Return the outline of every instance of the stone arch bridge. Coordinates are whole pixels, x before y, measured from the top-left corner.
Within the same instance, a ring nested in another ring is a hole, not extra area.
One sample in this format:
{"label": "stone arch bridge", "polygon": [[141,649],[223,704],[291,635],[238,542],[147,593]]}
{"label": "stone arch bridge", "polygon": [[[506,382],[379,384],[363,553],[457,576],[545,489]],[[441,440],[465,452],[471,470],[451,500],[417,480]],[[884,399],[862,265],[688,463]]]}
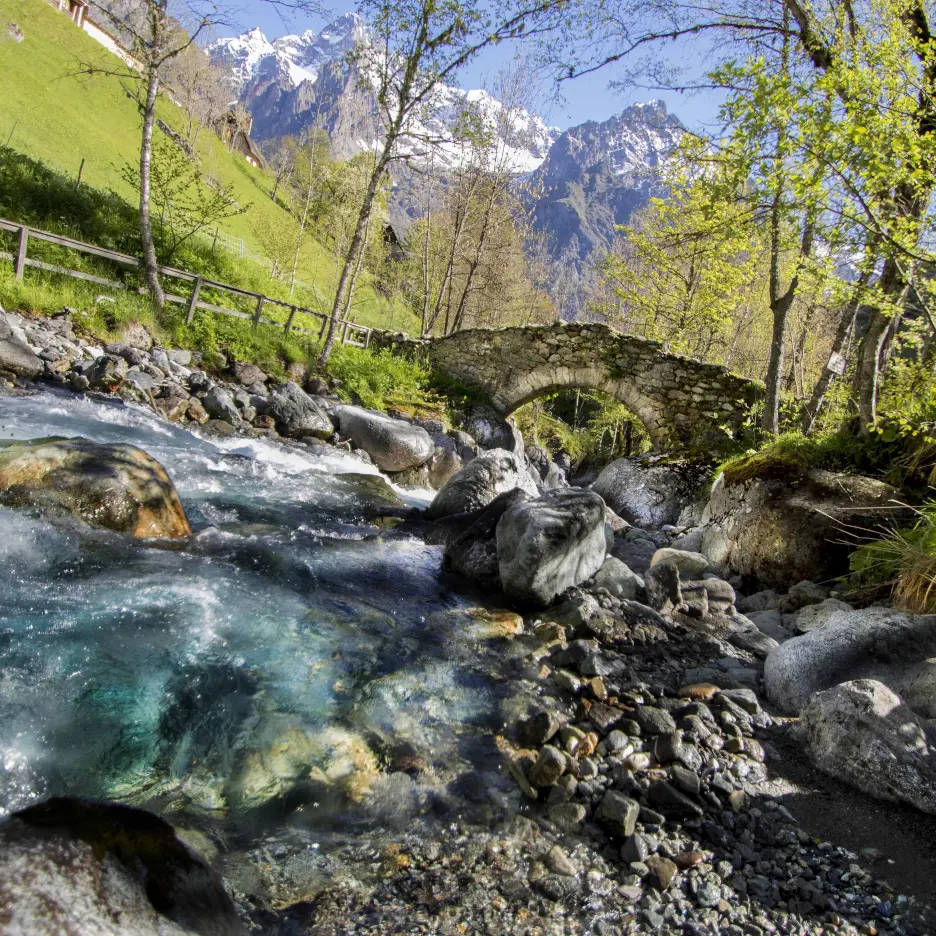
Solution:
{"label": "stone arch bridge", "polygon": [[446,337],[422,342],[434,370],[488,394],[495,408],[505,415],[538,396],[566,388],[599,389],[625,404],[645,424],[656,450],[684,449],[722,432],[722,426],[737,431],[753,406],[763,397],[763,384],[733,375],[726,368],[663,352],[660,343],[621,334],[602,324],[566,323],[553,325],[464,330]]}

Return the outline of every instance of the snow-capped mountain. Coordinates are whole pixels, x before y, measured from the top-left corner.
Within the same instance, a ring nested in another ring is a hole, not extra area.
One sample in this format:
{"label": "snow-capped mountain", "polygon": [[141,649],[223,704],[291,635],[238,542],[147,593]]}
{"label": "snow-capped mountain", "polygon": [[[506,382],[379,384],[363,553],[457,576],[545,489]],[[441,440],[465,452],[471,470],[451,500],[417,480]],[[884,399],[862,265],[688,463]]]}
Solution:
{"label": "snow-capped mountain", "polygon": [[261,76],[282,78],[288,88],[296,88],[304,81],[315,82],[320,68],[325,63],[343,59],[364,36],[366,27],[358,14],[349,12],[318,33],[310,29],[298,35],[287,35],[270,42],[258,26],[236,37],[220,39],[208,46],[208,51],[212,61],[230,68],[234,90],[241,98],[252,81]]}
{"label": "snow-capped mountain", "polygon": [[625,224],[636,209],[643,206],[651,196],[666,193],[657,172],[677,145],[684,132],[681,122],[659,100],[630,106],[620,114],[600,123],[592,121],[565,130],[552,145],[546,158],[534,175],[543,193],[534,207],[537,226],[552,233],[556,255],[565,257],[581,271],[596,254],[608,249],[615,233],[615,226]]}
{"label": "snow-capped mountain", "polygon": [[[219,40],[207,47],[212,61],[229,69],[237,96],[254,116],[253,134],[259,141],[289,134],[296,134],[318,120],[330,134],[335,149],[346,157],[371,146],[380,129],[375,126],[376,110],[348,65],[348,54],[366,38],[366,25],[356,13],[343,15],[319,33],[309,31],[269,41],[258,27],[238,36]],[[486,91],[441,86],[436,93],[432,117],[410,127],[415,135],[440,141],[436,151],[442,165],[454,166],[465,156],[460,146],[449,142],[452,127],[464,106],[475,106],[486,123],[500,135],[506,155],[517,173],[530,173],[540,165],[560,131],[547,125],[539,116],[518,109],[506,116],[503,105]],[[426,149],[422,144],[411,148]]]}
{"label": "snow-capped mountain", "polygon": [[[532,176],[539,194],[534,207],[535,226],[549,235],[553,251],[562,261],[583,296],[595,261],[612,244],[616,225],[624,224],[653,194],[666,194],[656,171],[678,143],[685,129],[660,101],[634,105],[604,122],[590,121],[561,132],[533,112],[507,108],[487,91],[443,86],[437,90],[430,115],[410,128],[412,136],[400,145],[412,153],[426,153],[426,139],[434,139],[435,167],[443,175],[466,160],[468,149],[454,142],[452,130],[467,105],[494,131],[497,162],[519,176]],[[349,52],[367,40],[366,25],[356,13],[342,16],[319,33],[309,31],[269,41],[260,29],[215,42],[208,49],[212,61],[230,68],[238,97],[253,115],[253,134],[260,142],[298,133],[316,124],[327,131],[337,155],[348,158],[373,147],[381,135],[377,104],[349,62]],[[419,180],[397,164],[390,210],[393,221],[401,227],[423,212],[426,198],[418,191]]]}

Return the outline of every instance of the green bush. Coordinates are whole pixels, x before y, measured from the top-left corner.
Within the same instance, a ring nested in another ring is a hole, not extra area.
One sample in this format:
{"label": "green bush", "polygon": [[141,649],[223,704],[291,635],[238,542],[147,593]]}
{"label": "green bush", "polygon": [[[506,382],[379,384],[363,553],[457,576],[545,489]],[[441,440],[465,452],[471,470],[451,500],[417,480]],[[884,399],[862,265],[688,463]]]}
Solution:
{"label": "green bush", "polygon": [[861,546],[851,556],[850,562],[859,585],[871,588],[888,588],[896,608],[916,614],[936,614],[936,501],[918,510],[919,520],[912,529],[898,530],[874,542]]}

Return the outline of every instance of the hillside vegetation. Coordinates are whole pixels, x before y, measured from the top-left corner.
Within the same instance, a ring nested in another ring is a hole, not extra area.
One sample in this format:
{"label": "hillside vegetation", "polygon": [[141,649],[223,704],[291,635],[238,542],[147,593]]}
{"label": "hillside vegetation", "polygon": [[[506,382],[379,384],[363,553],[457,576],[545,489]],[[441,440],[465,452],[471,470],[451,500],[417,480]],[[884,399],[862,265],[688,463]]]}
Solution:
{"label": "hillside vegetation", "polygon": [[[134,235],[136,193],[125,178],[124,167],[138,162],[140,122],[137,104],[116,79],[102,76],[92,78],[77,74],[81,62],[105,64],[114,57],[63,15],[41,0],[0,0],[0,68],[3,74],[4,94],[0,96],[0,142],[75,181],[83,158],[82,185],[116,197],[111,203],[129,239]],[[289,226],[291,219],[283,206],[269,198],[273,179],[235,153],[231,155],[214,133],[201,133],[196,148],[203,173],[223,186],[229,186],[238,205],[248,210],[220,222],[221,231],[243,240],[247,249],[262,256],[257,230]],[[59,212],[49,199],[29,205],[22,196],[10,191],[8,177],[0,187],[0,215],[92,241],[97,231],[88,229],[82,216]],[[312,289],[297,288],[296,301],[311,305],[327,301],[337,279],[337,258],[317,241],[308,237],[301,247],[297,279]],[[414,320],[403,307],[377,294],[363,278],[355,297],[352,318],[363,324],[414,330]],[[278,296],[277,286],[263,267],[232,254],[220,262],[231,281]],[[158,103],[158,117],[177,131],[183,130],[185,117],[181,108],[164,96]],[[23,41],[15,41],[7,31],[14,22],[23,33]],[[211,242],[203,238],[191,246],[204,254]]]}

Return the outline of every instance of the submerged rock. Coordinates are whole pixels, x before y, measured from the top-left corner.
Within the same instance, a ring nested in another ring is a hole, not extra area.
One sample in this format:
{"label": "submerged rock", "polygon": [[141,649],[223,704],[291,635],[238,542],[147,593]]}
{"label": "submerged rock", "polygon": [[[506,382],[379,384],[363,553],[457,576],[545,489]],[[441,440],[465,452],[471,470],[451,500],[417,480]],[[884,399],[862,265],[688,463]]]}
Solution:
{"label": "submerged rock", "polygon": [[0,825],[0,924],[9,936],[57,936],[67,933],[95,936],[238,936],[247,932],[222,881],[201,856],[184,844],[167,822],[146,811],[112,803],[100,803],[71,798],[55,798],[16,813]]}
{"label": "submerged rock", "polygon": [[526,471],[524,463],[517,455],[503,449],[495,449],[478,454],[446,482],[433,500],[428,510],[428,518],[436,519],[478,510],[488,505],[499,496],[518,488],[535,498],[539,493]]}
{"label": "submerged rock", "polygon": [[390,417],[383,413],[352,406],[338,406],[334,410],[342,437],[350,439],[354,446],[367,452],[381,470],[392,472],[404,471],[424,465],[433,455],[434,445],[426,430],[407,421]]}
{"label": "submerged rock", "polygon": [[94,443],[86,438],[49,438],[26,441],[0,442],[0,503],[13,507],[33,506],[46,510],[60,510],[73,514],[92,526],[109,529],[139,537],[177,538],[190,535],[191,531],[175,487],[162,465],[144,451],[132,445]]}
{"label": "submerged rock", "polygon": [[905,802],[925,812],[936,814],[936,730],[907,708],[899,697],[882,684],[873,680],[858,679],[815,694],[802,712],[800,726],[806,749],[814,763],[824,771],[879,799]]}
{"label": "submerged rock", "polygon": [[607,550],[603,500],[593,492],[570,489],[548,492],[540,498],[515,505],[505,512],[496,529],[498,563],[501,583],[505,593],[522,601],[541,606],[549,605],[557,595],[593,576],[604,563]]}

